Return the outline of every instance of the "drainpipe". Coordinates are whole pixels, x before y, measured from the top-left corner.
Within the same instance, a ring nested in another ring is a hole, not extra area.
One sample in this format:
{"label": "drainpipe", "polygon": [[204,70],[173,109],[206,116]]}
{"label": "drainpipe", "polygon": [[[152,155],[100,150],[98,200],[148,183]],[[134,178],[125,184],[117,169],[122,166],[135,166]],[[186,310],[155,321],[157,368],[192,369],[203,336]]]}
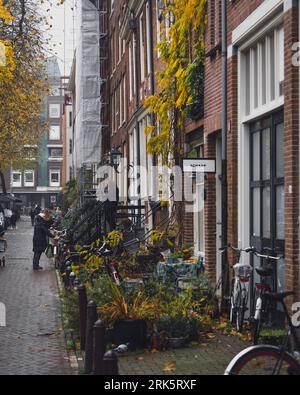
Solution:
{"label": "drainpipe", "polygon": [[[222,184],[222,191],[221,195],[222,205],[222,246],[226,246],[228,244],[227,227],[228,214],[227,209],[228,198],[227,181],[227,125],[228,121],[227,114],[227,67],[228,69],[227,60],[227,0],[222,0],[222,50],[221,54],[222,62],[222,174],[221,178]],[[228,295],[229,291],[228,287],[229,283],[228,258],[225,252],[222,256],[222,294],[223,308],[224,306],[224,297]]]}
{"label": "drainpipe", "polygon": [[153,55],[154,51],[153,38],[153,26],[152,21],[153,15],[152,4],[152,0],[147,0],[147,5],[149,10],[148,14],[148,18],[147,22],[149,29],[150,42],[148,44],[150,49],[149,52],[149,58],[150,56],[149,62],[150,68],[149,72],[150,76],[150,91],[151,95],[154,95],[154,83],[155,85],[154,78],[154,64]]}
{"label": "drainpipe", "polygon": [[[135,91],[135,100],[136,104],[135,108],[136,128],[136,134],[137,156],[137,167],[139,168],[141,164],[140,149],[140,131],[138,118],[139,102],[139,82],[138,73],[139,65],[138,58],[137,35],[137,28],[138,24],[136,18],[135,21],[135,27],[133,30],[133,47],[134,59]],[[138,197],[138,218],[137,225],[140,226],[141,214],[141,186],[139,186]]]}

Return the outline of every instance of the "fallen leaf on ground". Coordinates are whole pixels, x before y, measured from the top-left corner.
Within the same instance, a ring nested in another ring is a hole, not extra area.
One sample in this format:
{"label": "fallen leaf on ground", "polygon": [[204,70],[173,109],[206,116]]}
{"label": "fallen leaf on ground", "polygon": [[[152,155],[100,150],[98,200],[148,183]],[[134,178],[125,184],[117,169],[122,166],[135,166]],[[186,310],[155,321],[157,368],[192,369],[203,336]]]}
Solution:
{"label": "fallen leaf on ground", "polygon": [[167,361],[164,366],[163,370],[161,371],[166,372],[171,372],[176,371],[176,362],[172,361]]}

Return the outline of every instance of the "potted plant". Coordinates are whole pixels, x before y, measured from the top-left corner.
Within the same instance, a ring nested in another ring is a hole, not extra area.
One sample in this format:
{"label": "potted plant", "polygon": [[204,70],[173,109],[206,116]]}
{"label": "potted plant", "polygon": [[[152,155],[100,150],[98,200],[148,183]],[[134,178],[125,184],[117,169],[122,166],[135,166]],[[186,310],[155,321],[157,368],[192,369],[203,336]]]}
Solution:
{"label": "potted plant", "polygon": [[184,258],[184,256],[183,252],[179,251],[175,252],[172,255],[175,262],[183,262]]}
{"label": "potted plant", "polygon": [[185,260],[189,260],[192,256],[193,255],[193,251],[192,247],[186,246],[185,245],[182,249],[182,252]]}
{"label": "potted plant", "polygon": [[172,348],[180,348],[184,346],[187,342],[189,338],[191,329],[190,324],[189,318],[181,314],[178,314],[174,316],[166,315],[162,316],[156,324],[158,333],[167,333],[168,337],[168,346]]}
{"label": "potted plant", "polygon": [[113,325],[114,331],[114,341],[116,345],[125,344],[129,344],[129,348],[132,350],[139,349],[146,347],[147,341],[147,321],[156,319],[160,314],[159,304],[155,300],[145,296],[141,291],[136,294],[128,301],[123,294],[120,288],[111,282],[110,287],[111,297],[111,301],[99,308],[100,313],[104,316],[109,323]]}
{"label": "potted plant", "polygon": [[261,331],[260,336],[260,342],[261,344],[265,344],[272,345],[280,347],[283,343],[286,336],[286,331],[282,329],[275,329],[269,328],[271,329],[266,328]]}

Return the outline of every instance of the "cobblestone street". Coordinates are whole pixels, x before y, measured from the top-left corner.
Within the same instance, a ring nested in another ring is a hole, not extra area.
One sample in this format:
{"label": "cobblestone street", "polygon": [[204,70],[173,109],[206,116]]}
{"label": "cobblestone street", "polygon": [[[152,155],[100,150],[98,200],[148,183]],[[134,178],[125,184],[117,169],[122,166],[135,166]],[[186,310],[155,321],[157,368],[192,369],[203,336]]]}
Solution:
{"label": "cobblestone street", "polygon": [[119,367],[121,375],[178,375],[223,375],[226,368],[235,355],[236,355],[251,344],[242,341],[236,337],[220,335],[218,334],[215,339],[206,344],[199,346],[191,346],[188,348],[169,350],[162,352],[149,352],[125,356],[120,356],[119,361]]}
{"label": "cobblestone street", "polygon": [[7,315],[7,327],[0,329],[0,375],[48,375],[71,374],[62,331],[59,309],[59,302],[57,286],[54,272],[44,255],[41,264],[45,270],[41,272],[32,272],[32,228],[28,218],[23,217],[19,222],[17,231],[8,230],[6,237],[8,242],[7,261],[6,268],[0,268],[0,301],[6,305]]}

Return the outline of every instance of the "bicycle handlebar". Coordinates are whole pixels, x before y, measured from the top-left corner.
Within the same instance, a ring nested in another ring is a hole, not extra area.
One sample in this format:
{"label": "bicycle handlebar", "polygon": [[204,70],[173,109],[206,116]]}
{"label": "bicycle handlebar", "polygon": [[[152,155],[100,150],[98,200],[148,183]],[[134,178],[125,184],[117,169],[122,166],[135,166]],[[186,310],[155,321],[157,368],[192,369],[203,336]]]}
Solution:
{"label": "bicycle handlebar", "polygon": [[[230,248],[231,249],[236,252],[241,253],[241,252],[252,253],[256,256],[263,259],[278,261],[284,258],[284,256],[277,256],[265,255],[257,252],[256,248],[254,247],[249,247],[242,249],[235,247],[234,247],[229,244],[228,246],[223,247],[218,250],[222,253],[223,253]],[[269,251],[273,251],[272,250],[268,248]]]}

